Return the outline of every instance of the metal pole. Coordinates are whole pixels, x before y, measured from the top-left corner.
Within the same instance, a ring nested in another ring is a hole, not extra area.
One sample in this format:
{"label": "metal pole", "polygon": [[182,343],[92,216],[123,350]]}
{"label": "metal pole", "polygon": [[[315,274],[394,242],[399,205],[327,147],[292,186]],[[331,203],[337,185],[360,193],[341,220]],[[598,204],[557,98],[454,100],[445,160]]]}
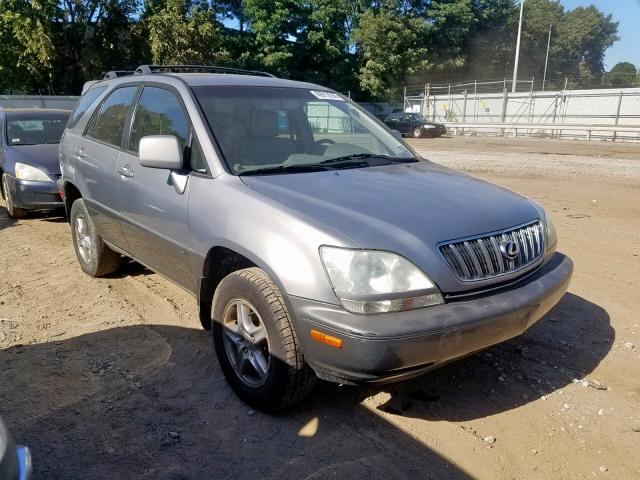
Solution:
{"label": "metal pole", "polygon": [[519,22],[517,39],[515,59],[513,79],[512,88],[512,92],[515,93],[517,86],[517,79],[519,59],[520,44],[521,40],[521,35],[523,16],[523,8],[525,0],[521,0]]}
{"label": "metal pole", "polygon": [[534,94],[534,88],[535,76],[532,76],[531,84],[531,88],[529,100],[529,123],[533,123],[533,114]]}
{"label": "metal pole", "polygon": [[427,84],[424,85],[423,97],[423,101],[421,107],[421,114],[426,117],[428,110],[428,99]]}
{"label": "metal pole", "polygon": [[[505,123],[506,121],[507,110],[508,102],[508,93],[506,87],[503,91],[502,113],[501,118],[501,123]],[[505,131],[504,127],[501,131],[502,136],[504,136],[505,132]]]}
{"label": "metal pole", "polygon": [[407,96],[406,94],[407,88],[405,84],[404,89],[403,106],[403,111],[406,111],[407,105]]}
{"label": "metal pole", "polygon": [[468,94],[466,89],[464,92],[463,112],[463,122],[466,122],[467,101]]}
{"label": "metal pole", "polygon": [[[616,114],[615,121],[615,125],[618,125],[619,121],[621,107],[623,95],[623,91],[620,91],[618,99]],[[613,136],[613,140],[615,143],[616,139],[616,133],[614,130]]]}
{"label": "metal pole", "polygon": [[552,29],[552,24],[550,24],[548,37],[548,41],[546,53],[544,72],[542,86],[542,91],[544,91],[545,87],[546,78],[548,63],[549,54],[551,37]]}
{"label": "metal pole", "polygon": [[451,88],[451,84],[449,81],[448,88],[448,109],[445,118],[447,121],[451,118],[450,112],[451,114],[452,106]]}
{"label": "metal pole", "polygon": [[477,120],[477,104],[478,106],[477,99],[477,80],[474,80],[474,122],[478,121]]}

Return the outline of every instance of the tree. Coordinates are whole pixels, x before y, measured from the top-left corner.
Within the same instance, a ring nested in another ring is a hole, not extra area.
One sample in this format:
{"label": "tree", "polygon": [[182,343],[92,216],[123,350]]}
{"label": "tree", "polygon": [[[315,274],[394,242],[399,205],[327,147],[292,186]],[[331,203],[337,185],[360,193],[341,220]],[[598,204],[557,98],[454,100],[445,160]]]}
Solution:
{"label": "tree", "polygon": [[424,44],[424,40],[428,32],[427,22],[411,13],[403,13],[393,6],[393,1],[388,6],[377,11],[367,10],[361,14],[353,34],[353,40],[361,57],[362,65],[357,75],[362,89],[375,98],[389,100],[398,98],[407,76],[418,72],[427,66],[426,58],[428,51]]}
{"label": "tree", "polygon": [[120,69],[131,66],[131,53],[134,48],[133,37],[135,18],[139,12],[141,0],[59,0],[51,19],[54,32],[58,60],[54,74],[59,79],[55,83],[64,91],[78,94],[86,80],[98,78],[105,70]]}
{"label": "tree", "polygon": [[254,44],[254,59],[264,68],[281,76],[289,77],[294,56],[294,43],[297,37],[301,20],[303,5],[303,0],[243,0],[245,14],[251,30],[255,35]]}
{"label": "tree", "polygon": [[354,69],[353,56],[348,53],[349,43],[349,38],[347,30],[349,11],[348,1],[344,0],[310,0],[302,7],[298,22],[298,31],[295,39],[292,77],[331,86],[339,90],[344,89],[349,89],[345,81]]}
{"label": "tree", "polygon": [[614,86],[626,86],[634,84],[637,82],[637,74],[639,73],[635,65],[629,62],[619,62],[606,74],[605,78],[607,83]]}
{"label": "tree", "polygon": [[161,64],[225,64],[229,59],[229,53],[225,47],[220,26],[216,19],[214,10],[210,7],[199,3],[193,4],[188,0],[167,0],[166,5],[149,18],[150,44],[153,62]]}
{"label": "tree", "polygon": [[566,13],[558,28],[558,36],[557,41],[561,46],[560,58],[554,58],[554,65],[558,65],[556,69],[566,75],[578,75],[584,82],[599,80],[604,72],[604,53],[617,39],[618,23],[613,21],[611,15],[605,15],[593,6],[585,7],[579,7]]}
{"label": "tree", "polygon": [[8,2],[0,6],[0,91],[19,93],[26,93],[43,88],[50,91],[55,52],[50,25],[42,15],[44,5],[38,2],[28,4],[20,2]]}

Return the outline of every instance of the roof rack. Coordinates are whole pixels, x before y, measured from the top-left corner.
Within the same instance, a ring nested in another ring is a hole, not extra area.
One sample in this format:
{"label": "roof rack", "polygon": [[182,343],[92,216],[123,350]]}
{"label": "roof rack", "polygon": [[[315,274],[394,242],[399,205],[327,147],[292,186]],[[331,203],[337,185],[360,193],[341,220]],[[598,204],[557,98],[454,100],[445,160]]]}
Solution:
{"label": "roof rack", "polygon": [[123,70],[113,70],[115,71],[110,71],[106,72],[102,80],[106,80],[118,78],[124,76],[133,75],[135,71]]}
{"label": "roof rack", "polygon": [[141,65],[135,70],[134,75],[149,74],[167,72],[184,73],[188,72],[201,73],[241,74],[246,75],[252,75],[276,78],[274,75],[267,72],[250,70],[228,67],[201,65]]}

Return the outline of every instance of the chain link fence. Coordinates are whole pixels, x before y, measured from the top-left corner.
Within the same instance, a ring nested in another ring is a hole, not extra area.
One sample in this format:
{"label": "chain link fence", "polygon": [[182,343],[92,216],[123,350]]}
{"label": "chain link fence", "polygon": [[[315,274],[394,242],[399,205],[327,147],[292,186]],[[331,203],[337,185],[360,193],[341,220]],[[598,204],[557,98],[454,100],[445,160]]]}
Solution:
{"label": "chain link fence", "polygon": [[[509,92],[510,85],[508,81],[478,83],[452,84],[445,87],[425,85],[420,93],[410,89],[405,89],[404,110],[420,113],[428,119],[438,122],[463,123],[539,124],[543,126],[569,124],[590,126],[640,126],[640,88],[576,90],[566,89],[555,91],[535,91],[533,80],[529,82],[519,82],[517,93]],[[589,132],[577,130],[553,130],[553,136],[579,138],[583,137],[609,139],[640,140],[640,134],[633,132],[604,132],[590,127]],[[548,135],[549,129],[517,129],[522,134],[531,136]],[[491,134],[504,134],[504,128],[488,129],[484,128],[481,132]],[[472,129],[465,128],[466,132],[478,133]],[[496,85],[502,89],[496,93]],[[528,92],[524,87],[529,86]]]}

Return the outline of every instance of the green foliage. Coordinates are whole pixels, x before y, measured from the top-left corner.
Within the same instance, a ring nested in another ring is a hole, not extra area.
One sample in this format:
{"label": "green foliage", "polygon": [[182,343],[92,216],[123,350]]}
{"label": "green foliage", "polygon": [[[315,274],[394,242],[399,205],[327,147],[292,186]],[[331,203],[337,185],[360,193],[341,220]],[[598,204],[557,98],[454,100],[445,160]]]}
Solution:
{"label": "green foliage", "polygon": [[42,15],[43,6],[37,2],[21,5],[12,2],[0,5],[0,91],[16,93],[24,93],[35,88],[39,88],[47,91],[50,84],[54,59],[55,49],[52,38],[52,32]]}
{"label": "green foliage", "polygon": [[638,76],[639,72],[635,65],[629,62],[619,62],[605,75],[606,82],[614,86],[627,86],[640,83],[640,79]]}
{"label": "green foliage", "polygon": [[165,6],[149,18],[149,36],[151,53],[153,62],[159,64],[225,64],[229,59],[229,53],[224,46],[220,26],[215,19],[215,13],[212,8],[198,4],[192,5],[189,0],[167,0]]}
{"label": "green foliage", "polygon": [[361,56],[362,65],[358,73],[360,84],[363,90],[375,98],[397,98],[408,74],[415,73],[427,66],[427,48],[423,45],[428,29],[427,23],[421,18],[417,17],[410,13],[402,13],[392,8],[382,8],[377,12],[367,10],[359,16],[357,28],[353,31],[353,39]]}
{"label": "green foliage", "polygon": [[[130,69],[142,63],[178,63],[219,64],[264,69],[284,77],[320,83],[344,92],[350,90],[358,99],[399,99],[403,85],[471,78],[484,79],[511,78],[519,10],[519,0],[0,0],[0,93],[48,91],[54,93],[79,93],[85,80],[99,78],[105,70]],[[617,23],[594,7],[565,10],[558,0],[526,0],[519,77],[542,79],[549,27],[553,29],[547,80],[549,88],[563,86],[565,77],[580,77],[596,83],[621,84],[621,78],[633,76],[628,66],[615,68],[605,76],[603,65],[604,52],[617,38]]]}

